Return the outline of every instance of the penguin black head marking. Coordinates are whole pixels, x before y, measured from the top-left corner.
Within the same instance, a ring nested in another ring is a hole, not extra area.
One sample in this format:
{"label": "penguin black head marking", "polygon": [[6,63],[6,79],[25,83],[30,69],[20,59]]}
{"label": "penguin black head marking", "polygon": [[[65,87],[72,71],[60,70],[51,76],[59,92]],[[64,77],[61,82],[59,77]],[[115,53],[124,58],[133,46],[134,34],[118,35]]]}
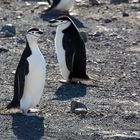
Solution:
{"label": "penguin black head marking", "polygon": [[[62,23],[62,24],[67,22],[71,22],[73,21],[69,18],[71,17],[65,16],[59,16],[58,18],[50,20],[49,22],[53,24],[54,23],[58,22],[58,23]],[[58,24],[58,25],[59,25],[60,24]]]}
{"label": "penguin black head marking", "polygon": [[74,25],[75,27],[75,25],[71,18],[67,16],[59,16],[58,18],[50,20],[49,22],[51,23],[51,26],[58,26],[63,29],[65,26],[69,27],[70,25]]}
{"label": "penguin black head marking", "polygon": [[63,31],[64,30],[69,28],[69,30],[73,31],[71,30],[75,31],[76,34],[79,34],[78,28],[77,27],[73,21],[69,16],[60,16],[57,18],[49,21],[51,24],[51,26],[58,26],[59,29]]}
{"label": "penguin black head marking", "polygon": [[28,30],[26,36],[27,38],[31,37],[32,38],[39,38],[43,33],[44,32],[37,28],[32,28]]}

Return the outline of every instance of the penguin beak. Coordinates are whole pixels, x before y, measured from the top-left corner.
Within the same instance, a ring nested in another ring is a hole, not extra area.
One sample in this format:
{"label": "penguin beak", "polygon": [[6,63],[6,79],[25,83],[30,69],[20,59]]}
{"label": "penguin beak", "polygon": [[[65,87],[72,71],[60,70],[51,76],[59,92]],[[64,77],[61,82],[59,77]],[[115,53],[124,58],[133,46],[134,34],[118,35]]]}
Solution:
{"label": "penguin beak", "polygon": [[43,31],[39,30],[37,33],[41,35],[43,34]]}
{"label": "penguin beak", "polygon": [[53,19],[49,20],[50,23],[55,23],[59,20]]}
{"label": "penguin beak", "polygon": [[60,23],[61,25],[61,20],[53,19],[49,21],[50,25],[50,26],[54,27],[59,25]]}

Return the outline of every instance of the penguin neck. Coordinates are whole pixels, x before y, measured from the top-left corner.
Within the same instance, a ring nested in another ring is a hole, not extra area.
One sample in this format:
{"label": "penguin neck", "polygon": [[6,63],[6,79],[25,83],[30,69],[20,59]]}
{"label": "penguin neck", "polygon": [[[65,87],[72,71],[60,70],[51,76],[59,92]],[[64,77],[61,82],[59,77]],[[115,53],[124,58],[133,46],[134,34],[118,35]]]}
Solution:
{"label": "penguin neck", "polygon": [[71,22],[67,22],[66,24],[62,24],[58,25],[57,30],[59,32],[61,32],[66,29],[71,25]]}
{"label": "penguin neck", "polygon": [[38,43],[38,41],[34,39],[35,40],[27,39],[27,44],[31,50],[32,52],[33,53],[39,50]]}

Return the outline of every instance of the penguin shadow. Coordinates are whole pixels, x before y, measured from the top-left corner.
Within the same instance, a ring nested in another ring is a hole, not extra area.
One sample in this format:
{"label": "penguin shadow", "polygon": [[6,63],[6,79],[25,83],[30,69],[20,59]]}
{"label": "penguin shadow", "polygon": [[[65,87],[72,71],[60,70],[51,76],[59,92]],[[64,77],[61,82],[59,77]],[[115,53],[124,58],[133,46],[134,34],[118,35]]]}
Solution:
{"label": "penguin shadow", "polygon": [[61,101],[65,100],[68,100],[73,98],[84,97],[86,94],[86,90],[87,86],[83,84],[77,84],[79,85],[75,84],[65,84],[63,85],[62,85],[58,88],[56,92],[55,91],[56,98],[53,98],[53,100],[63,100]]}
{"label": "penguin shadow", "polygon": [[73,21],[78,28],[86,28],[82,22],[78,19],[71,15],[70,16],[68,12],[64,12],[56,10],[48,11],[50,10],[46,11],[48,10],[44,11],[43,11],[40,16],[40,18],[44,21],[49,21],[53,19],[55,19],[60,16],[65,16],[63,15],[68,16],[73,20]]}
{"label": "penguin shadow", "polygon": [[44,126],[43,122],[44,118],[43,117],[33,116],[27,116],[29,117],[19,114],[12,114],[13,120],[12,124],[12,128],[14,135],[18,138],[16,139],[23,140],[40,140],[44,134]]}

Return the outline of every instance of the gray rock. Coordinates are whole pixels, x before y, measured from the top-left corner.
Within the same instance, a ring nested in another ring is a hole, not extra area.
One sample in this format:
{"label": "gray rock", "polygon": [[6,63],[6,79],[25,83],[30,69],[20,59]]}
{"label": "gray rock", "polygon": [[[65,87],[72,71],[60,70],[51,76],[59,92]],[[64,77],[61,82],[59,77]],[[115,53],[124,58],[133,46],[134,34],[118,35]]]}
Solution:
{"label": "gray rock", "polygon": [[93,5],[100,5],[100,2],[97,0],[89,0],[89,2]]}
{"label": "gray rock", "polygon": [[16,35],[16,29],[14,25],[10,24],[7,24],[3,26],[0,32],[4,34],[4,37],[12,37]]}
{"label": "gray rock", "polygon": [[130,15],[126,12],[124,12],[122,13],[123,17],[128,17]]}
{"label": "gray rock", "polygon": [[16,42],[20,44],[24,44],[25,42],[25,40],[20,37],[17,37],[16,40]]}
{"label": "gray rock", "polygon": [[113,140],[140,140],[139,138],[135,137],[125,137],[119,136],[115,136],[114,135]]}
{"label": "gray rock", "polygon": [[9,51],[7,50],[9,49],[1,48],[0,49],[0,53],[5,52]]}
{"label": "gray rock", "polygon": [[127,120],[133,119],[138,117],[137,116],[135,113],[134,113],[130,113],[132,114],[128,114],[125,116],[122,117]]}
{"label": "gray rock", "polygon": [[132,0],[132,3],[140,3],[140,0]]}
{"label": "gray rock", "polygon": [[98,37],[102,35],[102,34],[103,33],[98,31],[93,34],[95,37]]}
{"label": "gray rock", "polygon": [[129,0],[110,0],[110,4],[118,4],[125,3],[129,3]]}
{"label": "gray rock", "polygon": [[109,34],[110,37],[114,37],[118,36],[118,34],[114,32]]}
{"label": "gray rock", "polygon": [[97,31],[93,33],[88,33],[88,37],[90,38],[94,36],[94,37],[98,37],[102,35],[104,33]]}
{"label": "gray rock", "polygon": [[77,114],[86,114],[88,112],[87,109],[86,105],[85,105],[82,103],[78,101],[72,101],[71,104],[71,112]]}
{"label": "gray rock", "polygon": [[9,16],[5,16],[4,18],[3,16],[3,20],[7,21],[8,17]]}
{"label": "gray rock", "polygon": [[131,10],[132,9],[136,11],[140,11],[140,5],[138,4],[132,4],[131,6]]}
{"label": "gray rock", "polygon": [[10,0],[6,0],[2,3],[6,4],[10,4],[11,3]]}
{"label": "gray rock", "polygon": [[113,20],[108,18],[103,21],[106,23],[108,23],[113,22],[111,21]]}

